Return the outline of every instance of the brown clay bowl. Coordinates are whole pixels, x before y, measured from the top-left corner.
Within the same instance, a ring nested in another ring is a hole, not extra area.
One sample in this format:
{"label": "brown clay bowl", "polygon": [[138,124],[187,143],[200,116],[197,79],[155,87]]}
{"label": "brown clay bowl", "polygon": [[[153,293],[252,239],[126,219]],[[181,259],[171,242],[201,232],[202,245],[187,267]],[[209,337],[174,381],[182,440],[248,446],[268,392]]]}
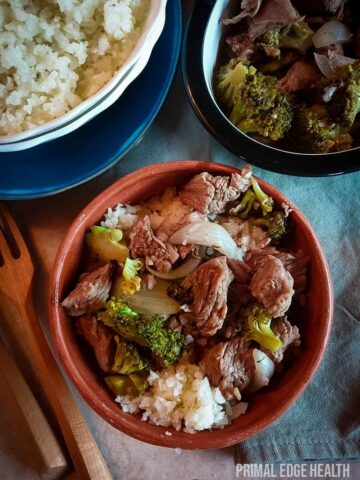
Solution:
{"label": "brown clay bowl", "polygon": [[[333,298],[331,280],[327,263],[318,240],[308,221],[297,208],[272,186],[260,181],[262,188],[280,204],[284,201],[294,208],[292,215],[295,225],[295,247],[305,249],[311,260],[307,304],[298,322],[302,337],[302,353],[281,375],[271,381],[270,386],[251,395],[248,411],[225,428],[191,434],[157,426],[141,421],[140,417],[123,413],[106,386],[75,334],[71,319],[60,305],[61,301],[74,285],[78,277],[84,236],[87,229],[100,220],[107,208],[118,203],[135,203],[160,193],[169,185],[180,185],[197,173],[207,171],[215,175],[230,175],[238,170],[230,166],[199,161],[177,161],[142,168],[122,178],[98,196],[80,212],[70,227],[61,245],[56,258],[50,282],[50,317],[52,336],[59,356],[68,374],[87,403],[102,417],[120,431],[145,442],[162,446],[195,449],[221,448],[235,444],[258,433],[284,414],[299,397],[315,374],[325,351],[330,332],[333,309]],[[172,436],[165,435],[165,431],[172,431]]]}

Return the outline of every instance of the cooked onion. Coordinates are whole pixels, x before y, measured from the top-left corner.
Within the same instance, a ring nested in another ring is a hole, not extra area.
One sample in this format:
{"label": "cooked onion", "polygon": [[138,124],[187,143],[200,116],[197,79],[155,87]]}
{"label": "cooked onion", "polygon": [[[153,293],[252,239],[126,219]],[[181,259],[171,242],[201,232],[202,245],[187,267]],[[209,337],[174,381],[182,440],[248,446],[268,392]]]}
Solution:
{"label": "cooked onion", "polygon": [[267,386],[274,372],[275,367],[273,361],[263,352],[257,349],[253,349],[253,356],[255,363],[255,375],[253,381],[247,390],[248,393],[254,392],[260,389],[264,386]]}
{"label": "cooked onion", "polygon": [[178,313],[180,310],[180,304],[175,300],[167,295],[168,282],[159,279],[153,289],[142,289],[133,295],[129,295],[124,297],[130,307],[138,313],[146,315],[153,315],[158,314],[169,315]]}
{"label": "cooked onion", "polygon": [[343,23],[336,21],[329,21],[319,28],[313,36],[312,39],[313,43],[316,48],[321,48],[329,46],[333,44],[343,44],[348,42],[351,40],[352,36],[351,30],[345,25]]}
{"label": "cooked onion", "polygon": [[185,245],[190,244],[210,247],[221,252],[228,258],[236,260],[242,260],[243,256],[243,251],[237,245],[225,228],[218,224],[206,221],[197,221],[186,225],[175,232],[169,239],[170,243]]}
{"label": "cooked onion", "polygon": [[201,256],[191,255],[182,265],[175,269],[168,272],[161,272],[156,270],[149,266],[147,258],[146,261],[146,269],[155,276],[162,279],[167,280],[172,280],[182,278],[188,275],[200,264],[201,260]]}
{"label": "cooked onion", "polygon": [[338,54],[334,52],[330,51],[328,56],[314,53],[316,63],[319,69],[324,76],[329,79],[332,79],[336,77],[337,71],[340,68],[349,64],[354,63],[355,59]]}

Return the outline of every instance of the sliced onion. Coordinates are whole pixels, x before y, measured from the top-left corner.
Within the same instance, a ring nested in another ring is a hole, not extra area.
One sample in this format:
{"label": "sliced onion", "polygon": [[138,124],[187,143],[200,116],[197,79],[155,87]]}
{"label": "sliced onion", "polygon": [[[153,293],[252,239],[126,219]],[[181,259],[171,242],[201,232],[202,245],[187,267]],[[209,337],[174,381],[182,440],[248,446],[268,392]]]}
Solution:
{"label": "sliced onion", "polygon": [[347,26],[340,22],[336,21],[329,21],[320,27],[313,36],[312,39],[315,48],[321,48],[329,46],[333,44],[342,44],[346,43],[350,41],[352,37],[352,32]]}
{"label": "sliced onion", "polygon": [[338,70],[339,69],[356,61],[355,59],[341,55],[331,51],[330,50],[328,56],[320,54],[314,53],[315,60],[319,69],[324,76],[329,79],[335,78]]}
{"label": "sliced onion", "polygon": [[154,269],[149,265],[147,258],[146,261],[146,269],[155,276],[162,279],[167,280],[173,280],[185,277],[198,267],[201,261],[201,257],[199,256],[191,255],[182,265],[175,269],[168,272],[161,272]]}
{"label": "sliced onion", "polygon": [[221,252],[227,257],[234,260],[242,260],[243,256],[243,251],[237,245],[225,228],[218,224],[206,221],[197,221],[186,225],[175,232],[169,239],[170,243],[185,245],[190,244],[210,247]]}
{"label": "sliced onion", "polygon": [[160,314],[167,315],[177,314],[180,310],[180,304],[175,300],[167,295],[168,282],[159,279],[152,290],[142,289],[133,295],[123,296],[131,309],[141,314],[148,315]]}
{"label": "sliced onion", "polygon": [[267,386],[274,372],[275,368],[273,361],[263,352],[257,349],[253,349],[253,356],[255,364],[255,375],[253,381],[250,385],[247,390],[248,393],[254,392],[260,389],[265,386]]}

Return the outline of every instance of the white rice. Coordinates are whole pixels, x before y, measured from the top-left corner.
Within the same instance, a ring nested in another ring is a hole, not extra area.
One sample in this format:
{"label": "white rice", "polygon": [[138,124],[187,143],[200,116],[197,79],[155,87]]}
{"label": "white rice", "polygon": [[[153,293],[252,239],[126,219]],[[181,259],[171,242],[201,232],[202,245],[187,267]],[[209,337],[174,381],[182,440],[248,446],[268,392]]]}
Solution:
{"label": "white rice", "polygon": [[127,396],[115,398],[121,406],[123,411],[129,413],[137,413],[143,411],[142,420],[157,425],[168,427],[172,426],[178,431],[183,430],[190,433],[206,429],[223,427],[229,423],[229,419],[226,413],[225,400],[218,388],[212,388],[200,367],[189,364],[179,364],[167,368],[157,373],[151,372],[149,378],[150,390],[144,394],[134,398]]}
{"label": "white rice", "polygon": [[109,81],[117,70],[124,64],[139,39],[147,14],[150,0],[1,0],[0,5],[0,135],[12,134],[37,126],[61,116],[95,93]]}

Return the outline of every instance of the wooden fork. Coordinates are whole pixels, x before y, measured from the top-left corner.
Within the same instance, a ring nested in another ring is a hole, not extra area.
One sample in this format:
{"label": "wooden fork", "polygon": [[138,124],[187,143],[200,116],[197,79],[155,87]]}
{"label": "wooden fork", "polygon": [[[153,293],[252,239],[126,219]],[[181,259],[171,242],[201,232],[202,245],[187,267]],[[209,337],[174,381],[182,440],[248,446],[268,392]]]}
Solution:
{"label": "wooden fork", "polygon": [[12,314],[11,322],[7,322],[14,336],[20,345],[21,353],[31,367],[31,372],[39,383],[56,418],[62,433],[76,472],[77,478],[87,480],[111,480],[110,473],[91,433],[81,414],[79,409],[51,352],[37,318],[32,299],[32,285],[34,270],[31,258],[23,238],[14,220],[5,204],[0,201],[0,300],[2,295],[11,306]]}

